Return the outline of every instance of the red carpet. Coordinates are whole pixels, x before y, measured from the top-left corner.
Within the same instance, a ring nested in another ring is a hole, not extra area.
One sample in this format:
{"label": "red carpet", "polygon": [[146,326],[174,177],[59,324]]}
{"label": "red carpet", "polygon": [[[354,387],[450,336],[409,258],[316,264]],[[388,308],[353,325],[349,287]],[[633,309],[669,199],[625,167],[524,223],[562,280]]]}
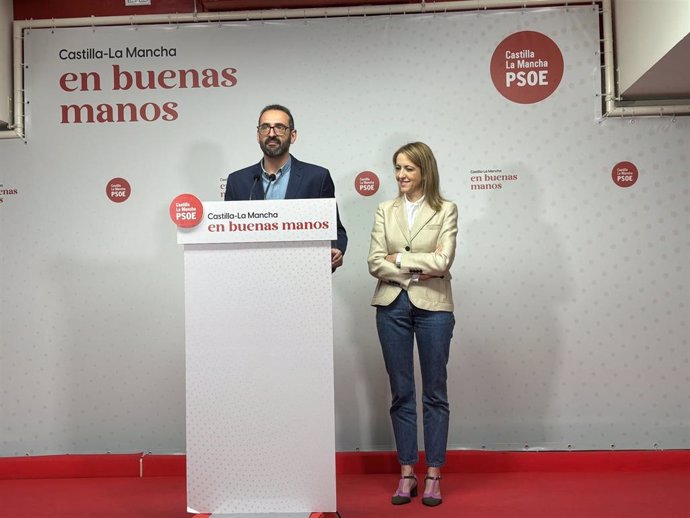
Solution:
{"label": "red carpet", "polygon": [[[389,499],[397,484],[395,456],[390,453],[339,453],[337,459],[337,492],[339,513],[342,518],[406,518],[427,516],[473,518],[690,518],[690,451],[595,452],[489,452],[451,451],[442,482],[444,502],[439,508],[425,508],[418,497],[409,505],[391,507]],[[123,518],[193,518],[185,510],[184,456],[114,455],[69,455],[38,457],[0,458],[0,518],[55,518],[70,517]],[[335,515],[314,513],[311,518],[330,518]]]}
{"label": "red carpet", "polygon": [[396,480],[389,475],[339,475],[338,482],[339,512],[343,518],[411,518],[415,517],[510,518],[690,518],[690,471],[683,473],[556,473],[552,472],[514,473],[453,473],[443,476],[443,492],[444,502],[439,508],[425,508],[417,497],[411,504],[395,507],[388,504],[386,499],[396,488]]}

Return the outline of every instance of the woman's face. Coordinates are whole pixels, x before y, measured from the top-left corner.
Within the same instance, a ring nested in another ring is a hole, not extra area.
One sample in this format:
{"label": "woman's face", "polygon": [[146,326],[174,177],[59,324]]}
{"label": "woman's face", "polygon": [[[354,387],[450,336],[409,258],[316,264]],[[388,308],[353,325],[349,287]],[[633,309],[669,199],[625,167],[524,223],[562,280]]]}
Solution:
{"label": "woman's face", "polygon": [[396,179],[399,185],[400,192],[404,193],[409,201],[416,201],[423,196],[423,190],[422,177],[420,168],[411,161],[405,154],[401,152],[397,156],[395,162],[395,173]]}

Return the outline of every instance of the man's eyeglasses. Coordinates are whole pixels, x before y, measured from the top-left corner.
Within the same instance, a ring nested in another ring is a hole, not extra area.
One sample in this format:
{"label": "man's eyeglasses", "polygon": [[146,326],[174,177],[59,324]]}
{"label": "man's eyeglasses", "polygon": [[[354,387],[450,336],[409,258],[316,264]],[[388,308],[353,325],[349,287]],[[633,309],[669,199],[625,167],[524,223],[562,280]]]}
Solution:
{"label": "man's eyeglasses", "polygon": [[276,136],[283,136],[292,129],[282,124],[277,124],[273,125],[267,124],[262,124],[257,127],[259,134],[264,136],[269,134],[272,128]]}

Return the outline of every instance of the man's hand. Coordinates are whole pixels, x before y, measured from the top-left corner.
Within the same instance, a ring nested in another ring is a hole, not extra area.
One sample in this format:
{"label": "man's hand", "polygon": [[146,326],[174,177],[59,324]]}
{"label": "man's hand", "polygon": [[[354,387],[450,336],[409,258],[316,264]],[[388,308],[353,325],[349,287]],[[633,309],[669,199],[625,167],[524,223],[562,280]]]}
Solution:
{"label": "man's hand", "polygon": [[335,248],[331,248],[331,261],[332,271],[343,265],[343,253],[339,249]]}

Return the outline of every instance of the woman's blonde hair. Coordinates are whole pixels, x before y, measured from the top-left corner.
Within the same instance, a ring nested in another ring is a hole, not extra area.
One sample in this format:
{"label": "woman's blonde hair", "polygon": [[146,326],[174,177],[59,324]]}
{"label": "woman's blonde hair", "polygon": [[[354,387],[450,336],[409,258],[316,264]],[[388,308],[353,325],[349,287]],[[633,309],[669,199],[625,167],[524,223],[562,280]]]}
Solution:
{"label": "woman's blonde hair", "polygon": [[[429,206],[436,211],[440,210],[444,200],[440,193],[440,183],[437,163],[432,151],[426,143],[418,142],[413,142],[404,145],[397,150],[393,156],[393,164],[395,165],[398,155],[402,153],[420,169],[424,197]],[[403,195],[400,191],[398,195]]]}

